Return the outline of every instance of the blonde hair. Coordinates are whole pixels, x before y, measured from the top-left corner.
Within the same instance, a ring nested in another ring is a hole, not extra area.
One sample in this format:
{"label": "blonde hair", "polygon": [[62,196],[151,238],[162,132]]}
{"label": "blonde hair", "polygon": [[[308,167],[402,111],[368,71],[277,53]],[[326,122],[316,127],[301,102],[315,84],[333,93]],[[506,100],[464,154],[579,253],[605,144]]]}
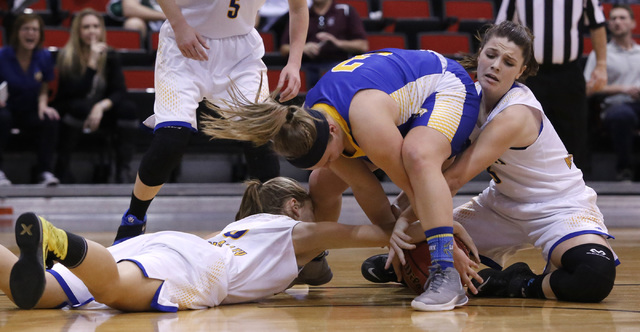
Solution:
{"label": "blonde hair", "polygon": [[272,140],[274,151],[286,158],[297,158],[307,153],[311,148],[317,136],[316,129],[313,121],[317,121],[301,107],[296,105],[285,105],[278,103],[275,99],[277,91],[273,92],[264,102],[251,101],[241,93],[236,84],[232,80],[229,90],[231,100],[222,100],[220,105],[206,101],[207,107],[217,113],[219,117],[207,114],[201,115],[200,126],[201,132],[213,138],[239,140],[252,142],[256,145],[263,145]]}
{"label": "blonde hair", "polygon": [[247,181],[245,183],[247,187],[243,195],[239,210],[236,215],[236,221],[249,216],[260,213],[281,214],[292,216],[285,208],[285,203],[293,197],[302,205],[307,204],[311,204],[311,198],[307,191],[294,180],[286,177],[276,177],[263,183],[256,179]]}
{"label": "blonde hair", "polygon": [[[101,42],[106,42],[106,30],[104,20],[101,15],[91,8],[85,8],[78,13],[73,19],[70,31],[70,37],[68,41],[61,50],[58,56],[57,63],[61,76],[82,76],[86,70],[89,47],[84,47],[80,34],[82,21],[84,17],[91,15],[95,16],[98,20],[101,27],[101,33],[98,39]],[[106,62],[107,52],[103,52],[98,61],[97,74],[104,77],[105,66]]]}

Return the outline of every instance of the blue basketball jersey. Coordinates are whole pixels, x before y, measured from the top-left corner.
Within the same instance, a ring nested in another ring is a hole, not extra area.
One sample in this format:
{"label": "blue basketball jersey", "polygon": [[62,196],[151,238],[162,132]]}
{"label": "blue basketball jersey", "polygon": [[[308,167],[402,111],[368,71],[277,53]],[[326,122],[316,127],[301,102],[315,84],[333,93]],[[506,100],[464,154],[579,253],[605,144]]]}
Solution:
{"label": "blue basketball jersey", "polygon": [[306,107],[323,110],[339,122],[356,147],[356,154],[348,157],[360,157],[365,155],[358,146],[356,140],[352,137],[349,116],[349,107],[354,96],[359,90],[376,89],[389,94],[398,104],[400,112],[399,130],[404,137],[414,126],[428,126],[444,133],[452,144],[452,155],[459,153],[472,130],[477,119],[480,99],[477,94],[473,81],[461,65],[435,52],[424,50],[383,49],[353,57],[339,64],[326,73],[307,94],[305,103]]}

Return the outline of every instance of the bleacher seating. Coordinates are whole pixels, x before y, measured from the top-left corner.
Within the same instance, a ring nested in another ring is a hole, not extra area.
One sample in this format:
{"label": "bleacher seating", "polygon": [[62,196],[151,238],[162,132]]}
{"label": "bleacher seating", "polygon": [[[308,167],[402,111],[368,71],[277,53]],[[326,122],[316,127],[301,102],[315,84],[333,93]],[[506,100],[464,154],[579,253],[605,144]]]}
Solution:
{"label": "bleacher seating", "polygon": [[369,50],[376,50],[386,48],[395,48],[406,49],[406,37],[404,34],[396,33],[367,33],[367,40],[369,44]]}
{"label": "bleacher seating", "polygon": [[452,32],[438,32],[434,33],[422,33],[418,35],[420,48],[432,50],[440,53],[448,57],[457,58],[462,54],[471,52],[471,46],[470,35],[466,33]]}
{"label": "bleacher seating", "polygon": [[369,18],[369,11],[370,13],[369,5],[369,1],[367,0],[336,0],[336,3],[347,4],[353,7],[358,13],[360,18],[365,19]]}
{"label": "bleacher seating", "polygon": [[159,38],[159,32],[153,31],[149,34],[150,41],[148,45],[149,45],[151,51],[154,52],[158,50]]}
{"label": "bleacher seating", "polygon": [[60,2],[61,9],[74,13],[86,8],[91,8],[101,13],[105,13],[107,4],[108,4],[109,0],[59,0]]}
{"label": "bleacher seating", "polygon": [[411,49],[415,49],[419,48],[417,39],[417,35],[424,32],[437,31],[441,31],[446,27],[443,22],[431,9],[430,2],[419,0],[382,0],[382,9],[383,17],[392,20],[393,23],[385,28],[384,32],[404,33],[407,38],[407,48]]}
{"label": "bleacher seating", "polygon": [[276,48],[275,36],[273,32],[265,31],[267,32],[260,32],[260,36],[262,37],[264,46],[265,48],[265,52],[273,52],[277,51]]}
{"label": "bleacher seating", "polygon": [[125,78],[125,84],[129,90],[145,90],[150,88],[154,88],[154,69],[151,65],[146,67],[124,67],[123,71]]}
{"label": "bleacher seating", "polygon": [[4,28],[2,27],[0,27],[0,47],[4,46],[4,42],[6,38],[5,39],[4,33],[5,35],[4,30]]}
{"label": "bleacher seating", "polygon": [[108,44],[112,47],[117,49],[138,50],[142,50],[144,47],[142,40],[140,31],[114,27],[107,27],[106,32],[106,39]]}
{"label": "bleacher seating", "polygon": [[44,30],[44,35],[43,46],[48,47],[55,47],[60,48],[64,47],[69,39],[70,35],[69,29],[64,27],[53,27],[47,26]]}
{"label": "bleacher seating", "polygon": [[443,8],[443,17],[455,19],[455,23],[448,27],[448,31],[459,31],[474,34],[484,25],[493,21],[495,17],[495,13],[493,5],[493,1],[487,0],[445,0]]}
{"label": "bleacher seating", "polygon": [[382,12],[384,17],[395,18],[428,18],[433,16],[429,1],[419,0],[382,0]]}

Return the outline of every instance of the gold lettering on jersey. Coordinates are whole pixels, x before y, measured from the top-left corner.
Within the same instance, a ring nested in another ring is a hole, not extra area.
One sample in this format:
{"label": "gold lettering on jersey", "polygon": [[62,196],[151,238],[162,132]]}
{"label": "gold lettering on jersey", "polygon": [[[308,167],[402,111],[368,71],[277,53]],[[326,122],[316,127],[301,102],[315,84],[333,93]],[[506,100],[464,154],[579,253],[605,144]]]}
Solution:
{"label": "gold lettering on jersey", "polygon": [[573,156],[574,155],[570,154],[568,156],[564,158],[564,160],[569,169],[571,169],[572,165]]}
{"label": "gold lettering on jersey", "polygon": [[331,69],[332,72],[351,72],[359,67],[365,63],[359,61],[357,60],[363,60],[368,58],[373,55],[378,55],[387,56],[393,54],[390,52],[379,52],[375,53],[369,53],[355,56],[349,59],[342,62]]}

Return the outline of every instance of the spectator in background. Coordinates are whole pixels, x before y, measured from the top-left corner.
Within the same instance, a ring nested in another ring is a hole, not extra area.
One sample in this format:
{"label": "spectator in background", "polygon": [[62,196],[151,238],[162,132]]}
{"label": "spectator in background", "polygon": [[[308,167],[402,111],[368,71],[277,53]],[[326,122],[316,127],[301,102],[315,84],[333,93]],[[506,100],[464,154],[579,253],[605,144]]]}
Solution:
{"label": "spectator in background", "polygon": [[134,104],[126,98],[126,86],[118,54],[109,48],[106,42],[106,32],[102,16],[91,9],[84,9],[77,14],[72,23],[69,40],[58,55],[59,87],[55,103],[62,116],[62,126],[56,174],[65,182],[71,181],[69,166],[72,154],[83,133],[90,133],[102,128],[115,136],[116,152],[116,182],[121,183],[133,182],[133,177],[130,171],[130,163],[133,156],[135,144],[134,140],[138,124]]}
{"label": "spectator in background", "polygon": [[[355,54],[359,54],[368,51],[368,43],[364,26],[358,14],[354,8],[346,4],[337,4],[332,0],[313,0],[309,13],[309,25],[302,63],[302,68],[305,72],[306,76],[307,89],[311,89],[326,71]],[[290,50],[288,28],[286,28],[282,37],[280,51],[282,55],[287,56]]]}
{"label": "spectator in background", "polygon": [[137,30],[141,32],[142,38],[146,38],[148,30],[155,31],[159,31],[162,24],[166,18],[156,0],[110,0],[107,6],[107,13],[114,19],[122,22],[125,29]]}
{"label": "spectator in background", "polygon": [[2,154],[8,142],[12,128],[18,128],[27,137],[35,142],[37,153],[37,162],[35,171],[38,176],[37,182],[44,185],[55,185],[60,182],[51,172],[53,158],[58,131],[58,121],[60,117],[56,110],[48,105],[49,82],[54,81],[54,63],[50,53],[42,47],[44,36],[44,24],[42,18],[36,14],[31,13],[18,15],[14,23],[8,45],[0,49],[0,83],[6,82],[8,99],[0,98],[0,185],[10,185],[11,181],[7,179],[2,169]]}
{"label": "spectator in background", "polygon": [[606,42],[605,17],[598,0],[574,1],[537,1],[527,2],[530,6],[515,0],[503,0],[496,19],[496,24],[506,20],[516,21],[528,27],[535,34],[534,47],[535,57],[540,66],[538,74],[527,79],[526,84],[535,95],[577,165],[588,176],[591,168],[587,144],[587,121],[588,117],[585,80],[582,67],[579,62],[582,48],[582,40],[585,28],[589,29],[597,64],[587,82],[594,91],[601,89],[607,82],[606,59]]}
{"label": "spectator in background", "polygon": [[[605,96],[603,103],[603,114],[604,124],[610,133],[617,156],[616,175],[616,180],[633,180],[634,174],[634,163],[632,159],[633,144],[634,136],[640,125],[640,46],[633,41],[632,32],[636,25],[633,12],[628,5],[613,5],[609,15],[609,27],[611,39],[607,46],[607,73],[608,81],[606,86],[597,93]],[[596,65],[596,56],[592,51],[585,66],[584,77],[590,77]],[[593,95],[594,91],[588,86],[586,95]]]}

